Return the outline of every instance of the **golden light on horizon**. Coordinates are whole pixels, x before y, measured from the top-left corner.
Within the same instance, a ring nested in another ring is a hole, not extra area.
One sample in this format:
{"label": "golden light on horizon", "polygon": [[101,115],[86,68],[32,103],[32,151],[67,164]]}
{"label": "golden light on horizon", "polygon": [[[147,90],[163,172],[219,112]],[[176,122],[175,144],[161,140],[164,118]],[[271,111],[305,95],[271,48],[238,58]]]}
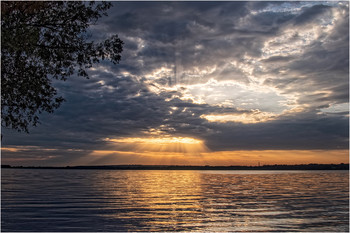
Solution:
{"label": "golden light on horizon", "polygon": [[[55,164],[64,166],[69,165],[85,165],[132,164],[155,165],[206,165],[219,166],[242,165],[257,165],[259,162],[261,165],[274,164],[307,164],[311,163],[328,164],[349,163],[349,149],[335,150],[251,150],[213,151],[209,150],[201,140],[190,138],[180,138],[174,139],[179,143],[171,143],[165,139],[157,138],[144,138],[141,142],[139,138],[109,139],[110,145],[104,149],[100,149],[94,150],[84,156],[77,158],[72,158],[69,163]],[[18,146],[16,147],[3,147],[2,151],[12,152],[33,153],[33,157],[24,158],[20,157],[16,158],[12,157],[2,156],[2,164],[21,165],[31,161],[30,165],[38,165],[42,161],[48,161],[57,157],[57,149],[51,148],[43,148],[27,146]],[[78,151],[83,151],[76,149],[69,149],[65,152]],[[42,151],[46,151],[43,156]],[[156,142],[162,142],[157,144]]]}
{"label": "golden light on horizon", "polygon": [[162,150],[156,151],[154,147],[152,151],[146,147],[144,148],[123,148],[111,150],[95,150],[87,157],[82,158],[74,165],[89,164],[132,164],[155,165],[197,165],[202,166],[206,165],[217,166],[226,166],[237,165],[250,166],[263,165],[286,164],[290,165],[297,164],[307,164],[311,163],[330,164],[349,163],[349,150],[250,150],[228,151],[183,152],[179,151]]}
{"label": "golden light on horizon", "polygon": [[167,136],[161,137],[140,137],[118,138],[107,138],[103,140],[112,143],[115,148],[119,148],[124,146],[131,147],[133,151],[140,152],[165,152],[188,153],[194,153],[207,152],[210,150],[205,146],[204,142],[198,139],[187,137],[175,137]]}
{"label": "golden light on horizon", "polygon": [[151,144],[155,143],[165,145],[174,143],[189,144],[198,144],[203,143],[202,141],[197,139],[186,137],[171,137],[165,136],[167,137],[156,138],[158,137],[144,138],[137,137],[133,138],[122,138],[114,139],[106,138],[105,141],[107,141],[119,143],[134,143]]}

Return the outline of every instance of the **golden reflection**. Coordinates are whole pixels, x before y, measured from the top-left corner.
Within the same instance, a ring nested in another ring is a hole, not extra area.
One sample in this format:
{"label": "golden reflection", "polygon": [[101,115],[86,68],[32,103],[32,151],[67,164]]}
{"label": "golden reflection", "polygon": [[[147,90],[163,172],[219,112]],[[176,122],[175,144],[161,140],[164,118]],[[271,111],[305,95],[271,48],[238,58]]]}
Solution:
{"label": "golden reflection", "polygon": [[[313,197],[326,197],[338,201],[340,195],[347,200],[348,194],[348,173],[318,173],[305,171],[292,173],[287,171],[271,172],[260,174],[256,173],[231,171],[192,171],[142,171],[138,170],[128,171],[115,170],[94,172],[91,181],[92,189],[98,193],[98,200],[92,199],[101,210],[97,213],[103,218],[111,220],[111,222],[120,223],[130,229],[142,230],[147,232],[186,231],[216,232],[235,231],[241,232],[246,231],[252,232],[261,231],[268,232],[286,229],[281,227],[282,225],[295,227],[295,223],[303,225],[302,219],[307,220],[311,214],[316,217],[319,212],[319,206],[331,207],[329,199],[323,198],[317,198],[316,202]],[[334,192],[339,194],[334,198]],[[347,205],[343,205],[344,211]],[[318,221],[323,222],[321,217]]]}
{"label": "golden reflection", "polygon": [[[109,203],[108,207],[109,211],[108,217],[124,221],[134,222],[148,231],[155,231],[161,229],[165,231],[176,230],[177,226],[199,224],[203,221],[199,217],[202,211],[201,200],[202,199],[201,174],[196,171],[110,171],[108,177],[104,174],[102,180],[105,182],[94,184],[96,190],[104,190],[103,197],[116,201]],[[196,220],[193,216],[197,216]]]}

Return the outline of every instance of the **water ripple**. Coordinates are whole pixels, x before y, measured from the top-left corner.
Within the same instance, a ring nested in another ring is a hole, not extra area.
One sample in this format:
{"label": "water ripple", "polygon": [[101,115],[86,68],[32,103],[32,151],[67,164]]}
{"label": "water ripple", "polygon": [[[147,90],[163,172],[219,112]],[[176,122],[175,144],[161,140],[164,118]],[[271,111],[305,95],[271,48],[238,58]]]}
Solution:
{"label": "water ripple", "polygon": [[347,171],[292,171],[288,172],[268,171],[136,171],[60,170],[2,169],[2,214],[1,223],[2,231],[95,231],[245,231],[299,231],[332,232],[349,230],[349,175]]}

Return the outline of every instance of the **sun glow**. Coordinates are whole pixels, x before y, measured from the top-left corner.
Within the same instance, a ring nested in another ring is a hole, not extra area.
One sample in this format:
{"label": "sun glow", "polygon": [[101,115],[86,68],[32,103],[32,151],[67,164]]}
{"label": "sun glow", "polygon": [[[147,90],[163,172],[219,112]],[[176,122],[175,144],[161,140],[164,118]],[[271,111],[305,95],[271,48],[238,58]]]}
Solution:
{"label": "sun glow", "polygon": [[263,165],[284,164],[304,164],[313,163],[316,161],[321,164],[340,163],[349,163],[349,150],[248,150],[226,151],[206,151],[194,153],[189,153],[169,151],[156,151],[136,150],[133,148],[114,148],[116,149],[98,150],[92,151],[89,155],[82,157],[71,163],[73,165],[95,165],[99,164],[104,165],[109,164],[113,165],[118,164],[132,164],[155,165],[200,165],[225,166],[236,165],[255,166],[259,164]]}
{"label": "sun glow", "polygon": [[112,143],[112,146],[118,149],[127,147],[128,148],[133,148],[134,151],[141,152],[164,152],[187,153],[195,153],[206,152],[210,150],[205,146],[204,142],[198,139],[186,137],[177,137],[165,136],[163,137],[144,137],[146,138],[139,137],[121,138],[117,138],[113,139],[109,138],[103,139],[106,141]]}
{"label": "sun glow", "polygon": [[112,139],[108,138],[104,140],[107,141],[121,143],[134,143],[151,144],[155,143],[164,145],[176,143],[187,144],[198,144],[202,143],[202,141],[197,139],[185,137],[165,137],[161,138],[124,138]]}

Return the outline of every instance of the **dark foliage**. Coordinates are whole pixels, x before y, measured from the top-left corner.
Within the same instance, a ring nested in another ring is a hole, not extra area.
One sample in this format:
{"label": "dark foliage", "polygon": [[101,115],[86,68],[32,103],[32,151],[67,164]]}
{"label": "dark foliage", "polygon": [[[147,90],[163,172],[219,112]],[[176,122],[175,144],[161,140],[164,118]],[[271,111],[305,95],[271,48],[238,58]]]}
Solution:
{"label": "dark foliage", "polygon": [[65,80],[70,76],[74,74],[88,78],[86,69],[102,60],[107,59],[116,64],[120,61],[123,42],[115,35],[105,41],[97,42],[90,41],[87,30],[90,25],[95,24],[98,19],[103,16],[110,7],[111,3],[102,2],[96,3],[92,2],[66,1],[29,2],[1,1],[1,96],[2,126],[27,132],[30,125],[37,126],[39,113],[46,112],[52,113],[65,100],[57,95],[57,91],[52,85],[52,79]]}

